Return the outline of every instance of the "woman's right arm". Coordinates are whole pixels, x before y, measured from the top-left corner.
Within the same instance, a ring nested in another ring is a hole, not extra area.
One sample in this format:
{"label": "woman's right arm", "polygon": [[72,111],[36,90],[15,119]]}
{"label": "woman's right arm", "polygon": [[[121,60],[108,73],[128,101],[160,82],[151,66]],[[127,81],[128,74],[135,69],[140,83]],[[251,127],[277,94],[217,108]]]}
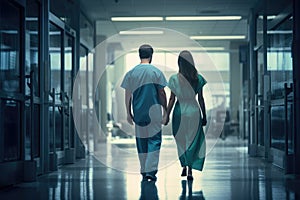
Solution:
{"label": "woman's right arm", "polygon": [[202,113],[202,117],[203,117],[202,121],[202,125],[205,126],[207,123],[206,113],[206,109],[205,102],[203,97],[203,93],[202,88],[198,93],[198,100]]}

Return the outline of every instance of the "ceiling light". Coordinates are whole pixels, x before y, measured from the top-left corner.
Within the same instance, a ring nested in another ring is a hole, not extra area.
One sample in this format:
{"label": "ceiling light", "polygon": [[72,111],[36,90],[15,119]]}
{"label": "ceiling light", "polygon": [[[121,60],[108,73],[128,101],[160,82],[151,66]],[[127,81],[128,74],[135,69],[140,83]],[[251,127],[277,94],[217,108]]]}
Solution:
{"label": "ceiling light", "polygon": [[[268,15],[267,18],[267,20],[271,20],[276,18],[276,15]],[[259,15],[259,19],[263,20],[263,15]]]}
{"label": "ceiling light", "polygon": [[190,36],[190,39],[197,40],[229,40],[240,39],[244,39],[247,37],[243,35],[224,35],[222,36]]}
{"label": "ceiling light", "polygon": [[194,47],[195,48],[191,47],[189,48],[188,49],[188,50],[193,51],[221,51],[226,49],[223,47],[198,47],[200,48]]}
{"label": "ceiling light", "polygon": [[161,31],[120,31],[119,34],[122,35],[157,35],[162,34],[165,32]]}
{"label": "ceiling light", "polygon": [[156,49],[163,51],[181,51],[185,50],[192,51],[222,51],[226,49],[223,47],[160,47],[162,48],[158,47]]}
{"label": "ceiling light", "polygon": [[267,34],[293,34],[293,30],[269,30],[268,29]]}
{"label": "ceiling light", "polygon": [[28,21],[38,21],[38,18],[36,17],[26,17],[25,20]]}
{"label": "ceiling light", "polygon": [[111,17],[111,21],[163,21],[163,17]]}
{"label": "ceiling light", "polygon": [[216,20],[239,20],[243,17],[239,16],[169,16],[171,17],[166,17],[165,20],[170,21],[195,21]]}

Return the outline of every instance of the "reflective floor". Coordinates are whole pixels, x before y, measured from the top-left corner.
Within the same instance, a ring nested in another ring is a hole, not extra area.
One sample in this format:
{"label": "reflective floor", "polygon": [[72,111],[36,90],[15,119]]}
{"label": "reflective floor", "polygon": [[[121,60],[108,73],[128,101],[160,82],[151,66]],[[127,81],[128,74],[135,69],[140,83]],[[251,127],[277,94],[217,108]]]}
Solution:
{"label": "reflective floor", "polygon": [[[194,181],[188,181],[180,177],[181,170],[178,160],[159,170],[157,175],[158,179],[156,182],[141,182],[141,176],[137,173],[120,171],[107,167],[91,155],[83,160],[78,160],[76,164],[61,166],[58,171],[38,177],[38,181],[33,183],[24,183],[1,189],[0,196],[0,200],[13,199],[81,199],[85,200],[127,199],[131,200],[144,199],[166,199],[170,200],[179,199],[274,199],[297,199],[300,194],[300,181],[290,176],[286,176],[282,170],[260,159],[254,158],[250,158],[247,154],[246,141],[242,141],[232,137],[225,140],[226,141],[219,140],[207,157],[203,173],[194,171]],[[133,152],[134,145],[129,145]],[[119,165],[125,164],[120,162]],[[171,147],[175,150],[175,146]]]}

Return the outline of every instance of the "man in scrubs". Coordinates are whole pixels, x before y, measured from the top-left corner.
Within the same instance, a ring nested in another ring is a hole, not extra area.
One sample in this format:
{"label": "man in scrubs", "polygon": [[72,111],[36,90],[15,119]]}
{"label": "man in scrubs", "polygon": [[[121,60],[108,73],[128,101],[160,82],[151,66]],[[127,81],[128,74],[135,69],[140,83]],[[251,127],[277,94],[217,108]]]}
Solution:
{"label": "man in scrubs", "polygon": [[127,114],[127,122],[132,125],[135,124],[136,143],[140,165],[140,171],[143,177],[143,180],[152,181],[156,181],[156,175],[158,166],[162,135],[161,131],[162,125],[162,114],[165,114],[167,101],[164,88],[167,84],[166,78],[160,70],[151,64],[152,59],[153,49],[150,45],[146,44],[139,47],[139,55],[141,62],[126,74],[121,85],[121,87],[125,89],[125,102]]}

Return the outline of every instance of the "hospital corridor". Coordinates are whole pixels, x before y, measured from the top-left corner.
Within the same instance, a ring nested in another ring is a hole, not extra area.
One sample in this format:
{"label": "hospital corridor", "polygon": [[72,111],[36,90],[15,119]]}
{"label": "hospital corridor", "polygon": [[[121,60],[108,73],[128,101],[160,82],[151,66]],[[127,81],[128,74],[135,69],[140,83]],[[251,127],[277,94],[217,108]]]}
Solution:
{"label": "hospital corridor", "polygon": [[300,200],[300,57],[300,1],[294,0],[131,0],[0,0],[0,200],[175,200],[195,199],[216,200]]}

